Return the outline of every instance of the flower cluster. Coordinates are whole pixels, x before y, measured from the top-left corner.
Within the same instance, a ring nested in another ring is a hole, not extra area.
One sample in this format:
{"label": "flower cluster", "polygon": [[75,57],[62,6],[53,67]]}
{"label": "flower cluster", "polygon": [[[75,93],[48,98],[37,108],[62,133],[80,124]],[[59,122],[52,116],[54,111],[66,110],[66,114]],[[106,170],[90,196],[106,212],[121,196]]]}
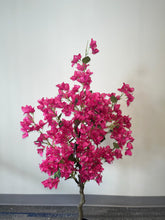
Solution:
{"label": "flower cluster", "polygon": [[95,54],[99,52],[99,49],[98,51],[97,46],[96,41],[95,41],[92,39],[91,38],[90,47],[92,50],[92,54]]}
{"label": "flower cluster", "polygon": [[[123,154],[128,155],[132,155],[132,143],[134,140],[131,129],[131,117],[122,114],[121,107],[119,103],[123,93],[127,98],[127,105],[129,106],[134,99],[133,94],[134,89],[127,84],[123,83],[122,87],[118,91],[122,93],[118,95],[115,93],[105,93],[93,92],[91,89],[91,76],[93,73],[88,69],[90,58],[87,53],[83,59],[81,54],[73,55],[73,60],[71,61],[72,67],[75,67],[74,73],[71,79],[76,83],[71,89],[69,84],[64,82],[57,85],[58,89],[58,95],[53,98],[43,98],[39,100],[37,108],[43,113],[43,119],[36,123],[34,120],[34,108],[30,106],[21,107],[25,115],[25,116],[21,124],[21,129],[23,132],[23,138],[27,137],[31,131],[37,131],[39,135],[35,143],[38,152],[41,156],[45,155],[45,156],[40,166],[41,171],[49,175],[48,179],[42,182],[45,187],[53,188],[57,188],[60,178],[68,179],[70,178],[74,179],[77,184],[86,183],[87,181],[94,180],[99,184],[102,180],[103,164],[104,162],[111,163],[116,158],[122,158]],[[96,42],[92,38],[88,49],[94,54],[99,53]],[[113,146],[105,146],[104,141],[108,134],[113,141]]]}

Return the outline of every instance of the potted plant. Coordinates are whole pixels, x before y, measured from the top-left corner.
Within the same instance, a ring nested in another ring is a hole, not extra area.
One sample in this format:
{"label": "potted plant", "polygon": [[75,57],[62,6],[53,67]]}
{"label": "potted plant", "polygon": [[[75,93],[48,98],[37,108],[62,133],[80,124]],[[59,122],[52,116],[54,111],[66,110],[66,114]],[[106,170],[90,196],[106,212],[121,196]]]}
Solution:
{"label": "potted plant", "polygon": [[[21,129],[23,133],[23,138],[27,137],[30,132],[38,131],[38,138],[33,142],[37,147],[37,152],[44,157],[40,165],[40,170],[48,174],[48,178],[41,183],[50,189],[57,188],[61,178],[67,179],[73,179],[79,188],[80,194],[80,203],[78,207],[79,213],[78,220],[83,220],[83,206],[85,202],[84,188],[86,182],[93,180],[99,184],[102,182],[103,162],[111,164],[116,159],[122,158],[123,154],[128,155],[132,155],[132,143],[134,140],[131,129],[131,117],[122,114],[120,100],[125,97],[127,106],[134,100],[133,93],[134,89],[127,84],[123,83],[122,87],[118,89],[121,94],[111,93],[103,93],[91,91],[91,75],[93,74],[89,69],[89,64],[91,59],[89,54],[97,54],[99,51],[96,42],[92,39],[86,48],[84,58],[80,53],[73,56],[72,67],[75,68],[73,76],[70,79],[78,84],[71,87],[68,83],[62,83],[57,85],[58,89],[58,93],[56,97],[50,98],[41,98],[38,102],[37,109],[43,113],[43,118],[36,123],[34,117],[35,109],[29,105],[21,108],[25,116],[21,122]],[[105,145],[104,140],[109,136],[113,141],[113,146]]]}

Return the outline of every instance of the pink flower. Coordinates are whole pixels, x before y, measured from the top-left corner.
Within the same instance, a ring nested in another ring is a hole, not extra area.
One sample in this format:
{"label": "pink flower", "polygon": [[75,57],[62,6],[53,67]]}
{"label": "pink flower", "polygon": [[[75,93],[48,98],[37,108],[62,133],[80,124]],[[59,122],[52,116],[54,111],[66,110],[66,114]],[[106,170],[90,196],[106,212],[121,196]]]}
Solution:
{"label": "pink flower", "polygon": [[92,82],[90,75],[93,73],[89,71],[91,70],[87,70],[86,72],[82,71],[75,71],[74,74],[70,79],[74,81],[77,81],[83,85],[84,89],[85,89],[89,90],[91,82]]}
{"label": "pink flower", "polygon": [[125,152],[125,156],[126,155],[132,156],[132,154],[131,150],[127,149]]}
{"label": "pink flower", "polygon": [[23,121],[20,122],[21,128],[21,130],[23,133],[22,137],[25,138],[28,136],[28,133],[35,130],[35,128],[32,117],[28,114],[27,115],[23,120]]}
{"label": "pink flower", "polygon": [[37,151],[40,156],[44,156],[43,155],[44,148],[38,148]]}
{"label": "pink flower", "polygon": [[50,178],[44,181],[42,181],[42,183],[46,189],[47,186],[49,189],[55,188],[56,190],[59,182],[59,178],[54,178],[56,179]]}
{"label": "pink flower", "polygon": [[131,150],[132,148],[133,150],[133,147],[131,143],[132,142],[128,142],[127,145],[127,149]]}
{"label": "pink flower", "polygon": [[27,131],[24,131],[23,135],[22,136],[23,139],[29,136]]}
{"label": "pink flower", "polygon": [[79,85],[74,85],[74,86],[71,92],[73,94],[77,93],[80,87]]}
{"label": "pink flower", "polygon": [[84,62],[82,65],[78,63],[77,64],[77,70],[83,71],[87,70],[86,69],[89,65],[88,64],[84,64]]}
{"label": "pink flower", "polygon": [[128,85],[130,84],[127,84],[123,83],[123,86],[119,89],[117,90],[125,94],[127,98],[127,106],[129,106],[132,101],[133,103],[134,98],[132,94],[134,90],[134,88],[132,88]]}
{"label": "pink flower", "polygon": [[127,94],[125,93],[128,99],[127,100],[127,106],[129,106],[132,101],[133,103],[134,98],[132,94],[128,94],[127,92]]}
{"label": "pink flower", "polygon": [[24,108],[22,105],[22,111],[25,113],[23,114],[28,113],[34,113],[35,111],[33,107],[31,106],[26,105]]}
{"label": "pink flower", "polygon": [[45,122],[42,120],[40,120],[38,124],[35,125],[35,130],[39,131],[42,127],[43,128],[46,123],[47,122]]}
{"label": "pink flower", "polygon": [[120,149],[116,149],[114,152],[114,156],[118,159],[121,159],[122,158],[122,154]]}
{"label": "pink flower", "polygon": [[63,83],[65,82],[62,83],[55,86],[59,88],[59,90],[61,90],[68,91],[69,89],[69,84],[67,83]]}
{"label": "pink flower", "polygon": [[74,55],[73,58],[74,59],[70,62],[72,63],[72,68],[81,58],[81,54],[79,53],[78,55]]}
{"label": "pink flower", "polygon": [[95,54],[99,52],[99,50],[97,48],[96,40],[95,42],[92,37],[90,44],[90,48],[92,49],[92,54]]}
{"label": "pink flower", "polygon": [[98,175],[96,178],[96,181],[99,185],[102,181],[102,175]]}

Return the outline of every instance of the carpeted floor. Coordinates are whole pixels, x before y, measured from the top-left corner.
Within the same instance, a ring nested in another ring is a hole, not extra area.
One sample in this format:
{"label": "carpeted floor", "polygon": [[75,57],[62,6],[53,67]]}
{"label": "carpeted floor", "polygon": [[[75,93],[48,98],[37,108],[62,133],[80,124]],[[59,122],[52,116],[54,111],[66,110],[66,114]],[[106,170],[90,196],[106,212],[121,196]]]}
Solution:
{"label": "carpeted floor", "polygon": [[[65,194],[54,195],[54,194],[43,195],[37,194],[0,194],[0,220],[78,220],[78,211],[77,207],[76,207],[80,200],[79,195]],[[84,208],[84,217],[89,220],[165,220],[165,196],[143,197],[117,196],[95,195],[86,195],[86,202]]]}
{"label": "carpeted floor", "polygon": [[[73,206],[21,206],[5,205],[1,205],[0,208],[0,220],[64,220],[68,219],[69,220],[77,220],[78,218],[78,212],[77,207]],[[84,217],[88,219],[89,220],[165,220],[165,207],[107,207],[89,206],[85,206],[84,209]]]}

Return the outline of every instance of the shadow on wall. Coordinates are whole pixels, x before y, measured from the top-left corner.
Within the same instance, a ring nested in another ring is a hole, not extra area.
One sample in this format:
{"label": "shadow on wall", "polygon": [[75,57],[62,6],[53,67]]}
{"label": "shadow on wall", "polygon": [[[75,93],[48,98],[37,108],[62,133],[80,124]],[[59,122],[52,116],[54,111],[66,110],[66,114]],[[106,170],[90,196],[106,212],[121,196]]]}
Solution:
{"label": "shadow on wall", "polygon": [[78,194],[78,187],[75,186],[73,190],[73,184],[76,184],[71,180],[67,180],[67,184],[63,178],[60,182],[59,187],[58,185],[58,190],[53,188],[52,190],[45,188],[44,187],[41,182],[46,179],[48,178],[48,176],[40,171],[39,167],[34,166],[33,170],[29,169],[29,167],[27,164],[27,168],[23,167],[19,167],[13,163],[5,161],[0,158],[0,166],[1,180],[1,184],[3,191],[0,192],[2,193],[6,193],[27,194],[36,194],[40,193],[53,194],[59,194],[57,193],[63,194],[74,193]]}
{"label": "shadow on wall", "polygon": [[[130,84],[130,86],[136,88],[134,93],[135,99],[128,109],[123,102],[124,111],[123,111],[125,115],[130,115],[132,118],[132,126],[133,136],[135,139],[133,146],[134,146],[133,155],[129,160],[126,158],[121,162],[123,169],[132,166],[138,169],[145,169],[145,165],[148,170],[149,167],[156,166],[162,164],[165,169],[164,155],[165,157],[165,143],[164,139],[165,125],[165,98],[164,96],[165,92],[165,88],[163,84],[163,80],[154,73],[150,73],[144,70],[133,71],[135,72],[129,80],[124,79],[122,80]],[[112,141],[109,140],[105,142],[105,145],[108,144],[112,145]],[[154,164],[158,162],[160,164]]]}
{"label": "shadow on wall", "polygon": [[11,173],[11,178],[12,180],[12,176],[16,175],[17,176],[21,178],[30,179],[31,179],[35,182],[40,182],[40,176],[35,174],[33,170],[32,172],[28,169],[28,165],[26,170],[20,166],[21,167],[19,167],[13,163],[5,161],[1,158],[0,157],[0,161],[1,169],[3,169],[10,173]]}
{"label": "shadow on wall", "polygon": [[138,71],[134,76],[134,78],[129,83],[135,87],[135,101],[132,106],[129,110],[129,112],[131,111],[130,115],[132,115],[132,119],[133,129],[135,140],[134,145],[135,149],[134,150],[139,163],[138,166],[142,166],[146,164],[150,164],[156,160],[156,159],[160,160],[164,160],[165,152],[164,132],[165,130],[165,97],[164,99],[165,90],[164,86],[162,82],[163,79],[155,74],[151,73],[150,75],[147,71]]}

